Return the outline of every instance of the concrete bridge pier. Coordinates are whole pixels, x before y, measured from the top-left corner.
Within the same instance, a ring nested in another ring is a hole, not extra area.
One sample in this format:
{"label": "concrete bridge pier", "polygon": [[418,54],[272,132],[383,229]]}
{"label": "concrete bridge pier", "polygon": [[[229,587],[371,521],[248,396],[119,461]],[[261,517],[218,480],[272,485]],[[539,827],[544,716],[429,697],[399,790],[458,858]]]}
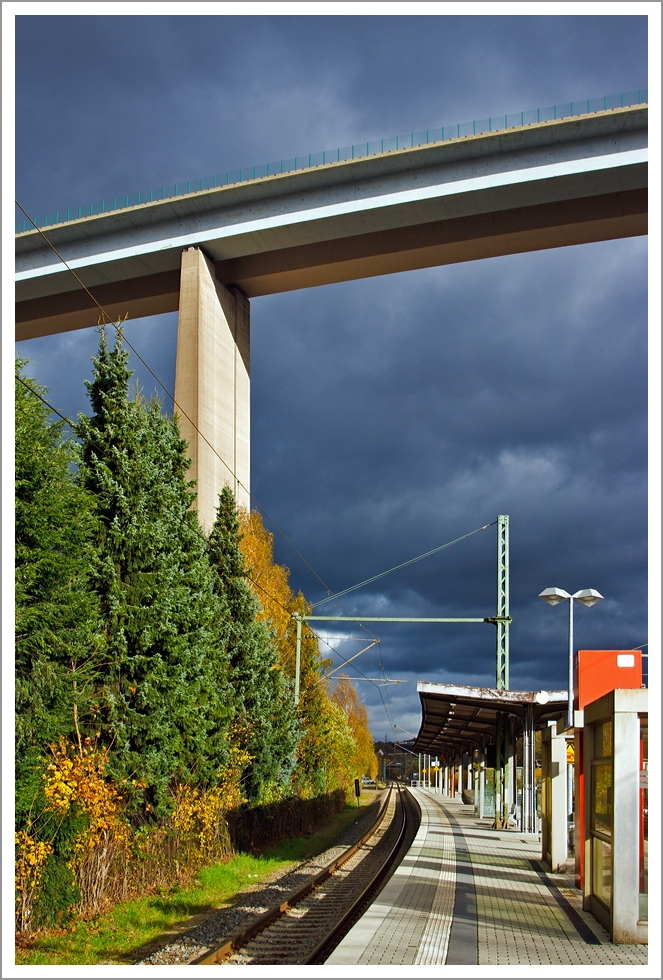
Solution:
{"label": "concrete bridge pier", "polygon": [[199,248],[192,247],[182,252],[176,368],[175,393],[182,435],[189,443],[188,453],[192,461],[187,478],[197,480],[197,506],[200,523],[207,532],[215,520],[219,494],[225,484],[231,487],[239,504],[248,508],[250,503],[250,310],[247,297],[237,287],[227,288],[216,279],[214,265]]}

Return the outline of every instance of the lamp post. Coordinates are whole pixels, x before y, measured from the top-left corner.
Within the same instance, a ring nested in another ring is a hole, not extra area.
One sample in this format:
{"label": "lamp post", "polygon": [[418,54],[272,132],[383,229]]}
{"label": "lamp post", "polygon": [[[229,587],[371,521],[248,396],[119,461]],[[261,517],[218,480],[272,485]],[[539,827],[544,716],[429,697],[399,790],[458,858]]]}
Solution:
{"label": "lamp post", "polygon": [[[552,606],[568,599],[569,605],[568,662],[568,712],[567,721],[568,729],[572,729],[574,722],[573,710],[574,696],[573,645],[573,618],[574,600],[578,601],[589,608],[604,598],[597,590],[589,589],[581,590],[572,595],[563,590],[556,588],[548,588],[538,595]],[[567,763],[567,817],[571,817],[574,809],[573,800],[573,770]]]}
{"label": "lamp post", "polygon": [[555,588],[546,588],[538,596],[553,606],[565,600],[569,601],[568,661],[568,717],[567,722],[569,728],[573,727],[573,703],[574,689],[573,666],[573,617],[574,599],[586,606],[590,607],[603,599],[602,595],[594,589],[581,590],[572,595],[561,589]]}

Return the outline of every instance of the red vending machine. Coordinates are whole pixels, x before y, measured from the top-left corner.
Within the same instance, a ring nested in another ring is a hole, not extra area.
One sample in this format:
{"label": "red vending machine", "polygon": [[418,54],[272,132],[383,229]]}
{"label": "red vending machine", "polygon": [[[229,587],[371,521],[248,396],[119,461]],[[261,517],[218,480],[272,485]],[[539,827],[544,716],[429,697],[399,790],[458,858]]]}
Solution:
{"label": "red vending machine", "polygon": [[[578,650],[575,656],[574,665],[574,712],[583,712],[585,706],[616,689],[642,688],[642,658],[640,650]],[[583,889],[583,863],[581,854],[584,838],[584,795],[585,787],[583,757],[582,722],[581,717],[576,717],[574,744],[574,767],[575,869],[576,887]]]}

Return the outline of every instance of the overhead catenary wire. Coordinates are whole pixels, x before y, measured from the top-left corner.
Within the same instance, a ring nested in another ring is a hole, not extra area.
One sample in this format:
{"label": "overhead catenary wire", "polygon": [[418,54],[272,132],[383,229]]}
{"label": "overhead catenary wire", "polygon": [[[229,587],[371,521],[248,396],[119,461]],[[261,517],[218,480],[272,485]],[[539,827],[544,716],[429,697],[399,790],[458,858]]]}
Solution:
{"label": "overhead catenary wire", "polygon": [[[360,617],[353,617],[343,602],[341,602],[341,597],[383,577],[394,571],[408,566],[422,559],[439,552],[463,540],[495,525],[498,521],[493,521],[416,557],[389,569],[338,593],[332,594],[312,605],[312,608],[333,599],[339,603],[345,610],[349,617],[355,621],[368,633],[370,632],[363,624]],[[388,689],[386,689],[386,703],[380,686],[376,684],[387,718],[394,728],[398,728],[393,719],[393,714],[390,703]],[[386,677],[381,655],[381,648],[378,643],[379,656],[378,664],[383,676]]]}
{"label": "overhead catenary wire", "polygon": [[[64,415],[47,400],[40,392],[36,390],[30,385],[20,375],[16,374],[15,379],[20,382],[23,386],[42,402],[49,410],[55,414],[75,431],[75,426],[72,420],[68,416]],[[247,578],[250,582],[264,593],[274,602],[290,614],[290,610],[281,602],[247,574]],[[310,632],[314,633],[312,628]]]}
{"label": "overhead catenary wire", "polygon": [[365,580],[337,593],[328,596],[311,605],[315,607],[348,594],[378,580],[395,571],[406,567],[421,560],[448,548],[455,544],[496,524],[498,521],[494,521],[489,524],[478,528],[416,557],[392,567]]}
{"label": "overhead catenary wire", "polygon": [[373,641],[367,646],[351,657],[344,661],[344,664],[337,667],[332,670],[320,680],[326,680],[339,670],[341,670],[344,665],[348,665],[352,661],[379,643],[379,640]]}
{"label": "overhead catenary wire", "polygon": [[[361,617],[353,616],[345,605],[340,600],[340,596],[344,595],[353,590],[376,579],[366,580],[368,581],[351,588],[342,592],[337,595],[333,595],[332,591],[322,578],[304,557],[299,550],[271,516],[250,492],[248,488],[241,482],[231,467],[196,424],[179,404],[176,400],[174,396],[128,339],[124,333],[122,327],[127,318],[128,314],[123,318],[115,322],[106,311],[93,294],[67,262],[55,246],[37,225],[34,220],[15,198],[15,203],[34,227],[46,243],[53,251],[66,268],[73,276],[80,286],[90,298],[101,314],[100,325],[105,326],[106,321],[114,327],[124,342],[139,360],[172,402],[173,406],[190,424],[214,454],[225,467],[234,480],[236,485],[241,487],[255,506],[261,511],[282,537],[297,555],[303,563],[326,590],[328,594],[326,601],[330,599],[335,599],[348,615],[366,634],[370,636],[379,643],[378,639],[375,634],[364,625],[361,621]],[[387,717],[391,724],[394,724],[390,706],[386,703],[379,685],[375,685],[380,696]],[[73,426],[71,422],[54,409],[51,409],[69,424]],[[364,677],[367,676],[354,665],[353,668]],[[375,578],[378,578],[396,569],[390,569]],[[380,667],[383,674],[385,676],[384,668],[382,664],[380,655]],[[436,550],[440,550],[456,542],[452,542]],[[333,649],[327,642],[326,644],[329,648]],[[47,404],[46,399],[41,399]],[[410,561],[420,560],[414,559]]]}
{"label": "overhead catenary wire", "polygon": [[[33,388],[19,375],[15,375],[16,379],[29,391],[36,397],[54,413],[58,416],[75,431],[74,424],[71,419],[64,415],[57,409],[39,392]],[[259,589],[286,612],[290,615],[292,611],[262,586],[247,574],[246,577],[250,583]],[[344,663],[339,669],[344,665],[350,663],[358,654],[348,659],[344,658],[325,638],[321,636],[309,625],[308,628],[315,639],[324,643],[335,653],[339,656]],[[364,679],[369,680],[355,664],[353,667]],[[367,649],[380,642],[376,639]],[[365,650],[359,652],[365,652]]]}
{"label": "overhead catenary wire", "polygon": [[47,406],[51,412],[57,415],[74,430],[74,424],[70,419],[49,403],[43,395],[34,389],[19,375],[15,375],[15,378],[27,389]]}
{"label": "overhead catenary wire", "polygon": [[[323,643],[342,660],[344,664],[349,664],[359,653],[348,659],[341,654],[328,642],[328,638],[324,637],[318,633],[307,623],[306,625],[313,638]],[[247,579],[281,608],[292,617],[292,611],[266,589],[247,574]],[[379,638],[375,637],[373,643],[360,652],[361,653],[380,643]],[[365,679],[369,680],[357,666],[353,664],[353,669],[357,671]],[[343,639],[360,639],[351,637],[343,637]]]}
{"label": "overhead catenary wire", "polygon": [[334,636],[327,634],[325,636],[325,641],[337,641],[335,642],[344,641],[358,641],[363,642],[366,637],[359,637],[342,635]]}
{"label": "overhead catenary wire", "polygon": [[[355,654],[352,658],[347,659],[327,641],[328,639],[320,635],[311,627],[310,623],[306,623],[307,628],[315,639],[322,642],[343,661],[343,664],[330,673],[328,677],[343,666],[350,664],[350,661],[360,654]],[[390,711],[385,703],[380,684],[368,677],[353,663],[351,668],[361,675],[361,678],[371,682],[379,692],[388,721],[393,724],[393,716],[390,716]],[[257,582],[247,576],[252,583],[266,595],[275,602],[283,609],[291,615],[291,611],[281,602],[273,596]],[[367,628],[357,621],[364,631],[374,636],[374,641],[363,650],[358,653],[362,654],[373,647],[380,645],[380,640],[371,633]],[[384,676],[386,677],[380,656],[380,668]],[[344,605],[343,607],[350,617],[349,611]],[[343,638],[346,639],[358,639],[356,638]],[[323,677],[321,680],[328,679]]]}
{"label": "overhead catenary wire", "polygon": [[121,328],[126,318],[116,323],[97,300],[49,239],[19,202],[15,200],[16,204],[24,214],[47,244],[55,253],[102,314],[102,326],[107,320],[121,335],[123,340],[163,390],[172,402],[174,407],[190,424],[228,471],[238,486],[242,487],[256,507],[261,511],[311,572],[329,593],[332,593],[328,586],[275,521],[260,504],[238,477],[230,466],[177,401],[174,396],[136,349],[123,332]]}
{"label": "overhead catenary wire", "polygon": [[[394,725],[393,714],[389,698],[388,687],[386,683],[387,679],[386,671],[382,660],[381,641],[377,638],[373,643],[359,653],[363,653],[370,649],[373,651],[372,656],[378,668],[382,675],[382,682],[373,682],[372,678],[367,678],[362,673],[362,677],[372,682],[377,690],[381,700],[384,711],[388,721],[392,726]],[[386,701],[382,693],[382,687],[385,687]],[[353,669],[358,670],[358,668],[353,663]],[[377,659],[375,656],[376,647],[378,654]],[[353,678],[354,681],[360,678]],[[358,653],[353,656],[358,656]]]}
{"label": "overhead catenary wire", "polygon": [[[14,378],[18,381],[47,407],[75,431],[75,426],[72,420],[65,416],[48,401],[41,393],[37,391],[30,385],[20,375],[16,374]],[[282,607],[286,612],[291,613],[282,603],[256,582],[247,574],[246,578],[254,585],[261,590],[273,601]]]}
{"label": "overhead catenary wire", "polygon": [[[393,713],[389,697],[389,690],[387,685],[385,688],[386,701],[385,708],[385,712],[389,721],[394,729],[396,727],[393,715]],[[386,677],[386,672],[382,662],[381,647],[378,647],[378,658],[379,666],[383,676]],[[379,687],[378,689],[381,694],[381,690]]]}
{"label": "overhead catenary wire", "polygon": [[[493,521],[425,553],[391,568],[338,593],[331,594],[316,603],[311,604],[313,608],[332,600],[336,600],[348,612],[347,607],[339,600],[344,596],[393,572],[446,549],[463,540],[495,525],[498,521]],[[394,721],[389,696],[388,688],[386,688],[386,703],[380,686],[376,684],[387,718],[394,728],[398,728]],[[386,678],[386,673],[382,662],[381,647],[378,644],[378,665],[382,675]],[[365,626],[357,619],[364,630],[369,632]]]}
{"label": "overhead catenary wire", "polygon": [[[71,419],[64,415],[49,402],[44,396],[29,385],[24,378],[17,374],[15,377],[20,383],[72,429],[75,432],[75,426]],[[387,719],[393,724],[393,717],[384,700],[380,685],[374,682],[373,679],[369,678],[353,663],[352,668],[364,679],[374,684],[381,698]],[[270,593],[262,586],[247,574],[247,579],[291,616],[291,611],[283,603]],[[330,645],[327,639],[319,635],[311,626],[307,624],[311,633],[318,641],[322,641],[331,651],[335,653],[344,661],[344,665],[349,664],[354,657],[347,659]],[[376,637],[374,642],[365,649],[369,649],[377,644],[379,645],[379,641]],[[380,661],[379,665],[384,677],[386,677],[380,656]],[[362,626],[365,632],[370,632],[366,628]],[[362,653],[367,651],[365,650],[359,652]]]}
{"label": "overhead catenary wire", "polygon": [[417,738],[418,736],[411,732],[401,727],[402,726],[395,725],[394,727],[399,729],[399,730],[404,732],[414,738]]}
{"label": "overhead catenary wire", "polygon": [[[15,378],[47,407],[74,430],[74,424],[71,419],[64,415],[57,409],[39,392],[33,388],[19,375],[15,375]],[[326,638],[319,635],[312,627],[308,626],[313,638],[326,644],[329,648],[333,652],[343,660],[343,664],[330,673],[340,669],[345,665],[350,663],[358,654],[348,659],[344,658],[338,651],[333,648]],[[262,586],[247,574],[246,577],[250,583],[259,589],[286,612],[290,615],[292,611]],[[353,664],[353,669],[357,671],[364,679],[370,680],[357,666]],[[376,640],[363,650],[359,652],[362,653],[377,643],[379,644],[379,640]],[[344,638],[345,639],[357,639],[355,638]],[[327,679],[326,677],[320,680]]]}
{"label": "overhead catenary wire", "polygon": [[[16,379],[28,390],[39,399],[54,413],[58,416],[73,429],[74,425],[70,419],[49,403],[43,395],[31,387],[20,375],[15,375]],[[290,613],[290,610],[281,602],[247,574],[246,578],[286,612]],[[324,637],[320,636],[309,626],[310,631],[316,639],[324,643],[345,662],[343,664],[349,664],[354,657],[347,660],[330,645]],[[353,668],[364,677],[363,673],[353,664]],[[367,649],[374,645],[378,641],[374,641]],[[335,670],[341,669],[342,665]],[[359,652],[365,652],[365,650]]]}
{"label": "overhead catenary wire", "polygon": [[[84,290],[101,313],[102,317],[102,326],[106,320],[120,333],[123,340],[160,386],[172,402],[174,406],[188,421],[228,471],[238,486],[242,487],[256,507],[260,510],[330,595],[331,590],[321,577],[304,557],[294,544],[267,511],[262,506],[238,478],[231,467],[188,415],[181,407],[173,395],[131,343],[122,331],[122,325],[126,319],[115,322],[86,286],[49,239],[19,202],[15,199],[16,204],[35,228],[40,235]],[[376,639],[375,635],[363,625],[357,618],[353,617],[364,632]],[[346,607],[341,603],[343,609],[349,613]]]}

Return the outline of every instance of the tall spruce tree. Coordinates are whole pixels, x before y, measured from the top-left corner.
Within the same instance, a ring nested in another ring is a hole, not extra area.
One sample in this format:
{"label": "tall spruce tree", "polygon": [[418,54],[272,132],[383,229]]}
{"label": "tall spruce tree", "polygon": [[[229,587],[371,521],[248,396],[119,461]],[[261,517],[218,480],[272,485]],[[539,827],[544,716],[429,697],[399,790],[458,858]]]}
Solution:
{"label": "tall spruce tree", "polygon": [[105,729],[112,746],[110,771],[116,778],[146,782],[144,805],[158,816],[168,807],[168,792],[174,781],[211,784],[219,767],[226,761],[231,708],[227,658],[219,628],[225,612],[216,595],[204,537],[191,504],[195,498],[195,487],[185,479],[189,463],[176,421],[162,414],[158,400],[127,399],[131,373],[119,331],[111,348],[102,328],[92,381],[87,383],[93,416],[79,416],[77,430],[82,443],[81,482],[96,498],[98,515],[97,560],[92,581],[100,601],[107,668],[99,696]]}
{"label": "tall spruce tree", "polygon": [[38,760],[49,744],[63,737],[80,742],[93,722],[94,679],[97,662],[97,604],[89,584],[95,516],[92,496],[76,484],[73,473],[78,457],[76,444],[65,435],[63,420],[50,421],[50,410],[41,399],[48,390],[24,373],[25,359],[16,360],[15,403],[15,620],[17,821],[20,826],[41,786]]}
{"label": "tall spruce tree", "polygon": [[210,563],[215,574],[215,590],[224,610],[225,640],[230,660],[230,677],[234,695],[236,736],[252,758],[243,776],[243,790],[250,801],[259,802],[283,795],[287,789],[295,763],[300,730],[295,714],[292,693],[278,662],[278,649],[266,624],[257,620],[259,606],[246,581],[247,569],[239,546],[240,526],[233,492],[225,486],[220,495],[217,515],[208,543]]}

